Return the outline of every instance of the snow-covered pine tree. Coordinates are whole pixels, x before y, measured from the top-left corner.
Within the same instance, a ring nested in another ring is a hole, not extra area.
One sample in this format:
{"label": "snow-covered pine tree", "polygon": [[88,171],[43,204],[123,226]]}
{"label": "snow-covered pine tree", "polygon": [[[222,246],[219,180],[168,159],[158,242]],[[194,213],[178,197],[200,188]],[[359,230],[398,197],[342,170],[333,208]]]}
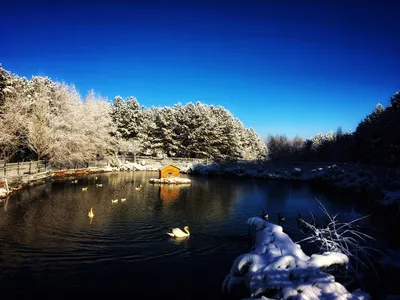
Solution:
{"label": "snow-covered pine tree", "polygon": [[140,131],[140,124],[142,120],[141,109],[139,103],[135,97],[129,97],[124,101],[121,96],[116,96],[114,99],[111,112],[112,118],[116,126],[118,131],[124,139],[136,139]]}

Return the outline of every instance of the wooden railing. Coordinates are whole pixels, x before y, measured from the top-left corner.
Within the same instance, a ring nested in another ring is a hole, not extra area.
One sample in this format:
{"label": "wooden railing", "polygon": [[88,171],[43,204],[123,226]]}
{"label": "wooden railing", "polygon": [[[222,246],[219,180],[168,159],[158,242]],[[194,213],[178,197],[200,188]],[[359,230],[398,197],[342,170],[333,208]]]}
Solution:
{"label": "wooden railing", "polygon": [[[64,164],[50,165],[46,160],[36,161],[16,162],[10,163],[0,160],[0,177],[14,177],[40,173],[47,171],[59,171],[67,169],[81,169],[97,167],[100,168],[111,165],[109,161],[101,160],[91,161],[86,163],[72,164]],[[215,161],[211,159],[190,158],[170,157],[135,156],[118,156],[118,158],[122,163],[129,162],[135,162],[141,164],[143,163],[147,165],[158,165],[163,166],[171,164],[180,167],[190,164],[211,164]],[[236,160],[237,161],[221,161],[219,162],[225,165],[237,165],[250,164],[255,165],[261,163],[260,161]]]}
{"label": "wooden railing", "polygon": [[5,163],[4,161],[0,161],[0,177],[4,177],[21,176],[25,174],[32,174],[39,173],[45,171],[48,165],[47,161],[42,160],[40,161],[19,162],[11,163]]}

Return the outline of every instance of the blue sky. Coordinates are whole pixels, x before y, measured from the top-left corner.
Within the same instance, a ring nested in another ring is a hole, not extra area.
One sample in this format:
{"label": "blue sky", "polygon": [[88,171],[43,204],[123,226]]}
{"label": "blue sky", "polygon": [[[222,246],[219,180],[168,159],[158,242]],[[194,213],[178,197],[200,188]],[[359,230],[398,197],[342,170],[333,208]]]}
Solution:
{"label": "blue sky", "polygon": [[248,127],[253,127],[264,139],[268,133],[307,137],[342,126],[344,131],[355,128],[359,121],[372,110],[378,102],[386,106],[392,94],[400,89],[400,24],[398,18],[399,5],[388,1],[298,1],[114,1],[107,2],[81,1],[86,4],[72,1],[16,1],[2,5],[2,16],[0,20],[0,62],[5,69],[22,76],[43,75],[74,84],[83,95],[91,88],[110,99],[117,95],[125,97],[134,96],[145,106],[170,106],[176,103],[201,102],[226,107]]}

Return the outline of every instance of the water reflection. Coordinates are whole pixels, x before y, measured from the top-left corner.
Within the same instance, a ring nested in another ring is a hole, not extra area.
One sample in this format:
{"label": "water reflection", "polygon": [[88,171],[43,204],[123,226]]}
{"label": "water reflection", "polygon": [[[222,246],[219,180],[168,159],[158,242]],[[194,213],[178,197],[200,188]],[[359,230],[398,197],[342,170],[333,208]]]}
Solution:
{"label": "water reflection", "polygon": [[184,186],[189,187],[191,186],[189,185],[180,185],[182,184],[177,185],[173,185],[167,184],[169,185],[165,185],[161,184],[159,189],[160,189],[159,193],[161,198],[165,204],[171,204],[177,200],[179,196],[181,187],[182,188],[184,188]]}
{"label": "water reflection", "polygon": [[[181,276],[195,268],[209,274],[207,280],[217,283],[214,293],[219,294],[220,284],[236,257],[250,249],[249,241],[243,238],[247,233],[246,218],[259,214],[263,208],[273,222],[278,211],[287,218],[283,225],[285,230],[294,232],[297,227],[296,216],[300,213],[305,215],[310,211],[318,211],[318,204],[313,198],[320,198],[330,211],[360,213],[351,205],[339,206],[331,203],[322,193],[313,191],[303,185],[292,186],[287,183],[244,179],[192,177],[192,185],[162,186],[147,183],[155,174],[148,172],[121,172],[58,180],[50,184],[25,189],[11,196],[0,211],[0,267],[4,272],[0,274],[0,279],[17,277],[22,274],[28,278],[34,273],[43,276],[52,272],[63,274],[68,278],[58,282],[60,287],[79,280],[81,285],[89,284],[87,278],[101,273],[106,267],[108,275],[96,280],[96,285],[106,286],[110,276],[117,280],[122,280],[121,265],[129,272],[129,278],[136,282],[139,290],[155,274],[143,270],[157,270],[157,276],[163,277],[169,284],[171,269],[159,270],[159,263],[170,264],[179,279],[196,290],[204,289],[201,280],[194,282],[191,276]],[[186,239],[172,239],[165,233],[176,227],[183,228],[187,224],[194,233]],[[7,291],[17,290],[17,281],[0,281],[0,287],[8,287]],[[35,283],[51,289],[45,279],[36,279]],[[94,216],[90,218],[87,213],[93,208]],[[136,267],[145,261],[147,268]],[[140,184],[144,186],[139,190],[134,189]],[[208,272],[211,264],[214,272]],[[116,205],[110,201],[118,199]],[[29,270],[29,275],[24,274],[25,270]],[[82,191],[82,187],[87,187],[87,191]]]}

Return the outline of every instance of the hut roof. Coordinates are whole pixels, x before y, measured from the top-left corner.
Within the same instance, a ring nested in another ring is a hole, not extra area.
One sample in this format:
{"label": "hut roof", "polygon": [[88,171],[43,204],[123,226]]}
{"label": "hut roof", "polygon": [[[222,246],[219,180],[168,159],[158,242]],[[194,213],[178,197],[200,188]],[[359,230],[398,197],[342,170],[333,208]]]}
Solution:
{"label": "hut roof", "polygon": [[159,170],[162,170],[169,167],[172,167],[178,169],[179,170],[181,169],[173,165],[167,165],[167,166],[159,168]]}

